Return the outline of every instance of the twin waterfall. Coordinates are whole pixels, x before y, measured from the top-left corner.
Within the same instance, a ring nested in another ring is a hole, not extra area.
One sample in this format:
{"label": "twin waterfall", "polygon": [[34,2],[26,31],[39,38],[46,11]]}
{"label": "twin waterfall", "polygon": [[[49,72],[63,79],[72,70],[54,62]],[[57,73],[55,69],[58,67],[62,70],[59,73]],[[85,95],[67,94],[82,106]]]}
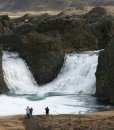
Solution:
{"label": "twin waterfall", "polygon": [[3,64],[4,78],[7,85],[10,90],[10,93],[13,94],[35,94],[40,95],[48,93],[52,93],[71,94],[79,94],[77,93],[86,94],[94,94],[95,90],[95,86],[96,80],[95,75],[96,69],[98,62],[98,56],[99,52],[98,51],[90,52],[85,52],[77,54],[67,54],[66,56],[64,65],[62,69],[61,68],[61,72],[55,80],[50,83],[43,86],[39,86],[35,81],[32,74],[29,69],[29,68],[24,60],[20,58],[18,53],[5,52],[4,50],[3,55]]}

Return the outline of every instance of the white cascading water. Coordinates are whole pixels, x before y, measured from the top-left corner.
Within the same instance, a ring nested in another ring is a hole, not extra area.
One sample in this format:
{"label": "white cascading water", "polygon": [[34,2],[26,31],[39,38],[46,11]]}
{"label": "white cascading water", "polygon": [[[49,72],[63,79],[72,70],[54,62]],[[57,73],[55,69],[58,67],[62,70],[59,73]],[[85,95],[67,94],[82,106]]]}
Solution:
{"label": "white cascading water", "polygon": [[7,85],[10,90],[11,93],[20,94],[31,94],[36,92],[37,90],[37,86],[36,82],[35,82],[33,77],[27,65],[23,59],[22,61],[21,57],[20,59],[18,53],[3,52],[3,63],[2,63],[4,74],[4,78]]}
{"label": "white cascading water", "polygon": [[70,54],[66,55],[66,59],[64,65],[60,74],[57,79],[56,79],[52,82],[46,85],[40,87],[36,85],[36,82],[35,82],[33,77],[29,70],[29,69],[25,61],[20,58],[19,57],[17,53],[3,52],[3,63],[4,77],[7,84],[11,92],[11,93],[20,94],[35,94],[37,93],[39,95],[45,94],[51,92],[59,92],[67,94],[74,94],[78,93],[89,94],[93,94],[95,91],[95,83],[96,81],[95,74],[98,61],[98,51],[94,52],[86,52],[79,54]]}
{"label": "white cascading water", "polygon": [[15,115],[21,114],[25,114],[25,109],[28,105],[34,109],[33,114],[45,114],[45,108],[48,106],[50,109],[50,114],[76,114],[81,113],[81,114],[89,112],[94,112],[100,110],[106,110],[112,106],[98,105],[95,97],[91,96],[91,94],[94,94],[95,90],[95,86],[96,80],[95,76],[96,68],[98,63],[98,59],[99,51],[95,51],[93,52],[85,52],[78,54],[70,54],[66,55],[64,65],[62,69],[61,68],[61,72],[55,80],[43,86],[38,86],[35,81],[29,69],[29,68],[23,59],[19,58],[19,53],[3,52],[3,64],[4,78],[9,88],[11,93],[8,95],[0,95],[0,104],[2,104],[2,107],[0,107],[0,116]]}
{"label": "white cascading water", "polygon": [[69,94],[83,93],[84,94],[94,94],[95,90],[96,79],[95,76],[96,69],[98,62],[98,52],[86,52],[82,54],[76,54],[66,55],[66,60],[64,64],[64,66],[61,73],[56,80],[49,84],[41,88],[40,93],[43,92],[41,93],[45,92],[44,90],[48,91],[49,93],[50,91],[57,92],[63,92]]}

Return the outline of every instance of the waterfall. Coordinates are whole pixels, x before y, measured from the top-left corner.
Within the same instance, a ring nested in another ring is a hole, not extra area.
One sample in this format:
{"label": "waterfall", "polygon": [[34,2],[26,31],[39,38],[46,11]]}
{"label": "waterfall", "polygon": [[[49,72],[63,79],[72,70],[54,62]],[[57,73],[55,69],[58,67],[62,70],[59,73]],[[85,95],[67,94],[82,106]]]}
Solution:
{"label": "waterfall", "polygon": [[4,78],[7,85],[10,90],[11,93],[20,94],[29,94],[36,93],[38,91],[38,87],[28,67],[26,63],[23,59],[19,58],[19,54],[18,53],[4,52],[3,53],[3,63],[2,63],[4,74]]}
{"label": "waterfall", "polygon": [[94,94],[96,89],[96,79],[95,75],[96,69],[98,62],[98,57],[99,51],[95,51],[93,52],[86,52],[78,54],[70,54],[66,55],[66,59],[63,67],[60,74],[57,79],[56,79],[52,82],[51,83],[46,85],[41,88],[40,89],[40,95],[41,93],[50,92],[60,92],[68,94],[75,94],[79,93],[86,94]]}
{"label": "waterfall", "polygon": [[25,114],[25,108],[28,106],[34,108],[33,114],[45,114],[45,108],[48,106],[50,109],[50,114],[74,114],[92,112],[107,110],[111,108],[111,106],[99,105],[97,102],[96,97],[90,96],[95,93],[96,86],[96,80],[95,76],[96,68],[98,63],[98,59],[99,51],[88,52],[69,54],[66,55],[64,64],[62,68],[60,73],[56,79],[46,85],[40,86],[36,83],[31,72],[30,72],[29,68],[26,63],[22,58],[20,58],[18,53],[14,52],[8,52],[4,51],[3,54],[3,66],[4,78],[7,85],[10,90],[10,94],[9,96],[5,95],[1,95],[0,98],[0,104],[2,104],[2,107],[0,107],[0,115],[12,115]]}
{"label": "waterfall", "polygon": [[19,53],[3,52],[3,63],[4,77],[5,81],[11,92],[11,93],[20,94],[35,94],[40,95],[52,92],[55,92],[67,94],[75,94],[79,93],[86,94],[94,94],[95,90],[95,86],[96,80],[95,75],[96,69],[98,62],[98,51],[94,51],[96,52],[86,52],[78,54],[67,54],[65,59],[66,59],[63,67],[60,74],[58,76],[55,80],[50,83],[46,85],[42,86],[39,87],[36,83],[26,63],[23,59],[19,58]]}

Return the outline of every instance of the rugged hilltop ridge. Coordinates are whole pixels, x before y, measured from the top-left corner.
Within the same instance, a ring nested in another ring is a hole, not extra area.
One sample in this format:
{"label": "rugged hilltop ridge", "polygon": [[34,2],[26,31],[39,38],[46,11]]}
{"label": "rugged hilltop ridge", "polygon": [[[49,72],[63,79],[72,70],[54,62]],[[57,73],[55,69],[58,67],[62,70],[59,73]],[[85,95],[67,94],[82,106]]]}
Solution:
{"label": "rugged hilltop ridge", "polygon": [[114,1],[112,0],[96,0],[98,1],[94,0],[0,0],[0,10],[10,11],[19,10],[59,10],[64,9],[68,7],[73,7],[82,8],[86,6],[112,6],[114,5]]}
{"label": "rugged hilltop ridge", "polygon": [[[12,51],[17,51],[23,59],[25,59],[31,70],[38,84],[41,85],[49,82],[56,78],[62,67],[64,61],[64,57],[66,53],[83,51],[90,50],[105,49],[105,47],[110,46],[110,39],[112,35],[113,31],[113,26],[114,16],[106,11],[103,7],[97,7],[91,11],[86,14],[77,15],[77,14],[68,15],[63,12],[57,15],[52,16],[48,14],[44,14],[39,16],[32,16],[28,14],[20,18],[11,20],[8,16],[1,16],[0,25],[1,25],[0,32],[0,43],[3,47],[3,50]],[[108,53],[106,50],[104,58],[102,58],[102,53],[100,54],[98,67],[96,75],[97,79],[97,90],[96,95],[99,97],[103,97],[107,99],[111,96],[110,100],[114,98],[113,93],[113,82],[108,81],[112,84],[108,97],[105,93],[109,88],[108,86],[102,83],[107,82],[108,78],[105,78],[107,73],[105,73],[106,68],[108,63],[110,67],[110,62],[105,64],[105,67],[102,63],[106,62],[105,56],[112,58],[110,61],[114,61],[111,53],[110,55],[107,54],[111,51],[113,54],[113,47],[110,48]],[[110,73],[111,71],[107,74],[111,81],[113,77]],[[113,62],[111,64],[113,67]]]}

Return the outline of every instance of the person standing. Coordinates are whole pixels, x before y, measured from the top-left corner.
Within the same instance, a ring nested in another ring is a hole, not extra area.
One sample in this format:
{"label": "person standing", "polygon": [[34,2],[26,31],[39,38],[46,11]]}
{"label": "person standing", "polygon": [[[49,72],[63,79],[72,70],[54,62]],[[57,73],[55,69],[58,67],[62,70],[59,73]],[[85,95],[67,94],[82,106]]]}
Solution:
{"label": "person standing", "polygon": [[33,112],[33,108],[31,106],[30,111],[30,117],[32,117]]}
{"label": "person standing", "polygon": [[29,119],[30,117],[30,109],[27,105],[26,112],[26,118]]}
{"label": "person standing", "polygon": [[46,115],[49,115],[49,108],[47,107],[45,108],[46,112]]}

